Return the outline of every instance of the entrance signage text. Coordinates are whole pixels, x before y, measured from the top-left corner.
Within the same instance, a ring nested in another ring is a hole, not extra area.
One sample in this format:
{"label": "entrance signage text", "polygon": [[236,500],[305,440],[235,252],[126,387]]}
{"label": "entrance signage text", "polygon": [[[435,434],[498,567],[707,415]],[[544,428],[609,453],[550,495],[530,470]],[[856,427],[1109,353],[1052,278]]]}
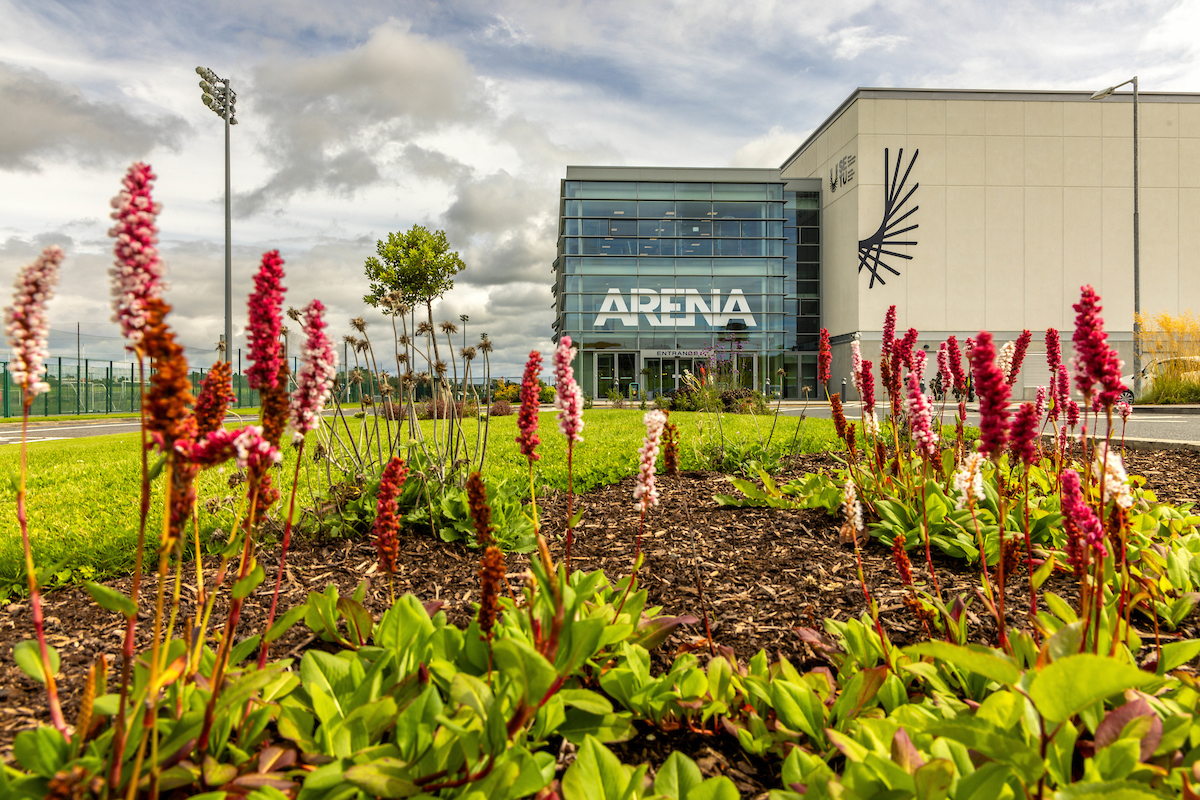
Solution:
{"label": "entrance signage text", "polygon": [[697,314],[710,326],[720,327],[739,320],[749,328],[758,326],[741,289],[732,289],[722,305],[721,290],[713,290],[707,298],[696,289],[668,290],[659,291],[651,289],[635,288],[629,290],[628,303],[619,288],[609,289],[593,324],[598,328],[611,319],[631,327],[638,327],[638,315],[643,315],[650,327],[695,327]]}

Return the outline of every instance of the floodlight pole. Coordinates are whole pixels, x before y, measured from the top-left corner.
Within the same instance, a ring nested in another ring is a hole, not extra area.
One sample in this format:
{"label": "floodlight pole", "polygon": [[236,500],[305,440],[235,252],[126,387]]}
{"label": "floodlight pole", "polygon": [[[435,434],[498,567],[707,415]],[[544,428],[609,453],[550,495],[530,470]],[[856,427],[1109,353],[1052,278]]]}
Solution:
{"label": "floodlight pole", "polygon": [[232,92],[227,80],[224,96],[225,168],[225,267],[224,286],[225,336],[227,351],[232,342],[232,289],[231,216],[231,172],[230,149],[230,121],[232,106]]}
{"label": "floodlight pole", "polygon": [[225,327],[224,338],[226,355],[232,353],[232,268],[230,127],[237,123],[235,113],[236,93],[232,90],[231,83],[227,78],[221,78],[205,67],[197,67],[195,72],[203,78],[200,82],[203,103],[224,120],[225,136],[225,278],[224,285]]}
{"label": "floodlight pole", "polygon": [[1141,332],[1140,261],[1139,190],[1139,176],[1138,77],[1134,76],[1129,80],[1094,93],[1090,99],[1103,99],[1113,94],[1116,89],[1131,83],[1133,92],[1133,270],[1134,288],[1133,363],[1134,397],[1140,396],[1142,384]]}

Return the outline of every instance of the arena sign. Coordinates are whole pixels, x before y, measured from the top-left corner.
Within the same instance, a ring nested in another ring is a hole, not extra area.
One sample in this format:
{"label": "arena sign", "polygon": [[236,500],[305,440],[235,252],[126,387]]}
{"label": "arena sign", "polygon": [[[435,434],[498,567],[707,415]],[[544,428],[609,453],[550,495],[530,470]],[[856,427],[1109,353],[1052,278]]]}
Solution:
{"label": "arena sign", "polygon": [[637,327],[639,315],[645,316],[648,326],[695,327],[697,314],[709,326],[720,327],[739,320],[749,328],[758,327],[742,289],[732,289],[722,305],[721,290],[712,290],[707,299],[696,289],[668,290],[659,291],[651,289],[635,288],[629,290],[628,303],[620,289],[609,289],[593,324],[598,328],[611,319],[632,327]]}

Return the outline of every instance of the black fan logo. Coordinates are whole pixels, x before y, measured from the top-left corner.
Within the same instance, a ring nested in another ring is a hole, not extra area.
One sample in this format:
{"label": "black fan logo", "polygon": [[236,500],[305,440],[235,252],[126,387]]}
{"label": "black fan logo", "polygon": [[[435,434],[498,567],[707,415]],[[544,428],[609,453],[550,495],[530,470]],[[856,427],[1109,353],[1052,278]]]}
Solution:
{"label": "black fan logo", "polygon": [[916,204],[906,212],[901,213],[905,205],[919,186],[917,182],[897,201],[903,191],[920,150],[914,151],[902,178],[899,177],[903,154],[903,147],[899,150],[894,170],[889,174],[889,151],[885,147],[885,175],[884,184],[887,190],[883,219],[877,231],[869,237],[859,242],[859,273],[865,267],[871,272],[871,280],[868,288],[873,288],[876,279],[883,285],[887,283],[880,274],[881,267],[897,276],[901,273],[885,261],[884,256],[911,260],[913,256],[884,248],[897,246],[916,245],[917,241],[901,241],[896,238],[919,227],[917,223],[898,229],[894,229],[920,208]]}

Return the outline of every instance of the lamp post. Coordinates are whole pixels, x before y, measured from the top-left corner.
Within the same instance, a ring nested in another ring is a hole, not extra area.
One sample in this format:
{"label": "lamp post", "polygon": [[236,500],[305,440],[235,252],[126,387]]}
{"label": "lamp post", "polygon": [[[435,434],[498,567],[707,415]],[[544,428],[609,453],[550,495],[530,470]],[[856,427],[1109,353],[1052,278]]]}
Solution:
{"label": "lamp post", "polygon": [[1127,84],[1132,84],[1133,95],[1133,275],[1134,285],[1133,366],[1134,385],[1133,389],[1135,397],[1140,395],[1142,382],[1141,372],[1142,368],[1140,333],[1141,333],[1140,316],[1141,309],[1140,294],[1140,261],[1139,222],[1138,113],[1138,78],[1135,76],[1130,79],[1092,94],[1090,99],[1097,100],[1106,98],[1113,94],[1115,90]]}
{"label": "lamp post", "polygon": [[198,84],[202,90],[202,102],[225,121],[225,279],[224,283],[225,297],[225,330],[224,335],[226,358],[232,351],[232,301],[231,284],[232,280],[231,251],[231,198],[230,165],[230,126],[237,124],[235,113],[236,93],[232,89],[229,80],[218,77],[211,69],[198,66],[195,71],[203,78]]}

